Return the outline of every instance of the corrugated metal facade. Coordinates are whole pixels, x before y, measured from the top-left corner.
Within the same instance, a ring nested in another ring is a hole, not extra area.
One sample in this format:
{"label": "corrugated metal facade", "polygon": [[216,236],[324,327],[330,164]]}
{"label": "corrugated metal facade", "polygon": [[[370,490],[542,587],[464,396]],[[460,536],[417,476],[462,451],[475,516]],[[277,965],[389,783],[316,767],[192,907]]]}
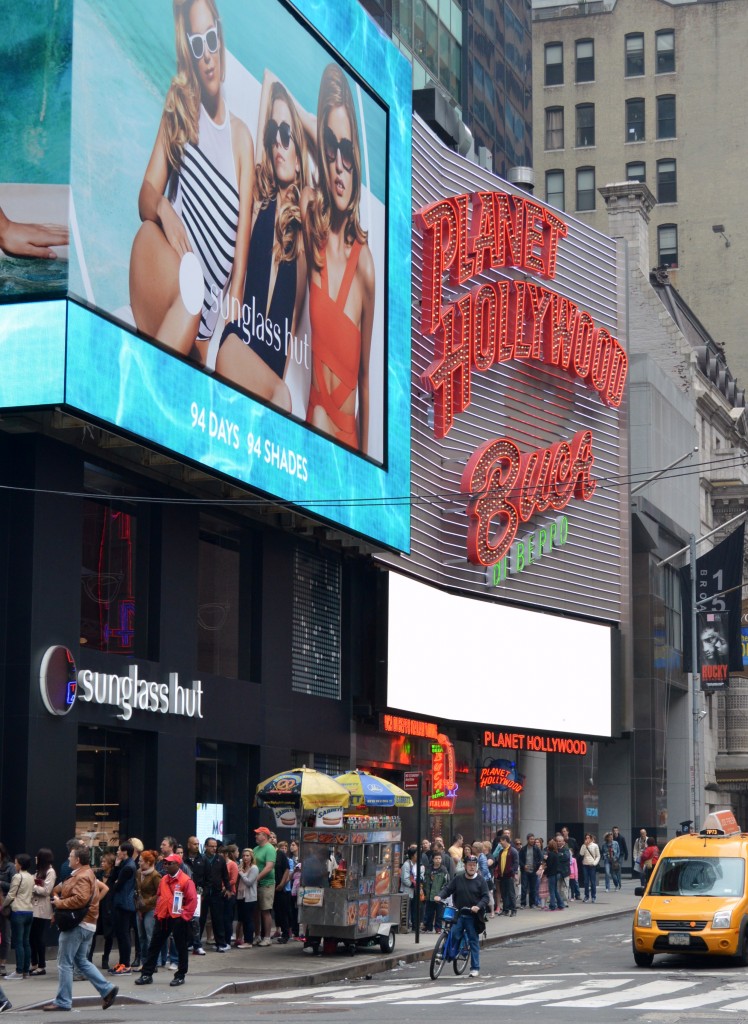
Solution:
{"label": "corrugated metal facade", "polygon": [[[626,398],[618,409],[606,406],[592,387],[561,368],[514,360],[471,374],[471,402],[442,440],[434,437],[433,400],[420,379],[434,359],[434,337],[421,334],[420,321],[424,237],[416,226],[413,233],[412,298],[413,401],[412,414],[412,548],[410,557],[385,556],[389,565],[447,589],[572,615],[620,623],[626,616],[628,562]],[[519,524],[518,541],[564,515],[568,518],[568,541],[518,573],[494,586],[492,569],[467,563],[467,496],[460,493],[461,472],[477,448],[493,438],[513,438],[523,453],[550,446],[588,428],[593,432],[595,494],[587,502],[573,498],[561,513],[550,510]],[[532,280],[575,302],[624,345],[619,333],[617,243],[562,214],[569,232],[559,245],[556,277],[551,281],[511,267],[488,271],[457,288],[444,284],[443,303],[452,302],[480,283],[501,280]],[[446,197],[482,190],[524,194],[441,145],[419,119],[413,119],[413,212]]]}

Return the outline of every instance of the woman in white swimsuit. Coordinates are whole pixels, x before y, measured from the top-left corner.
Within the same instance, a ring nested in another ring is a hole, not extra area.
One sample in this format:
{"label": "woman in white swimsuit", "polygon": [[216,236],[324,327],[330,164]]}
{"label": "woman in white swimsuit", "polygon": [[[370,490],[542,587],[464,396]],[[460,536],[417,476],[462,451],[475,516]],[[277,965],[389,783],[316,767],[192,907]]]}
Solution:
{"label": "woman in white swimsuit", "polygon": [[176,39],[177,71],[167,95],[158,134],[139,195],[139,211],[142,223],[134,240],[130,264],[130,299],[136,327],[177,352],[205,363],[208,343],[217,323],[225,290],[229,286],[229,299],[241,302],[250,234],[254,180],[254,147],[248,127],[228,111],[222,87],[225,71],[225,42],[215,0],[173,0]]}

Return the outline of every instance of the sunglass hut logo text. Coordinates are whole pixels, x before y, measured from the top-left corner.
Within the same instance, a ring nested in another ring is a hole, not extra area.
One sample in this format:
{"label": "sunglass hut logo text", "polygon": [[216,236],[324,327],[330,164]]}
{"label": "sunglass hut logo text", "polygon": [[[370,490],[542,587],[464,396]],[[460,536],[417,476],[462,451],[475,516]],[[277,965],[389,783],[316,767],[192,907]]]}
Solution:
{"label": "sunglass hut logo text", "polygon": [[[456,287],[489,270],[509,266],[551,279],[555,277],[558,246],[569,230],[560,216],[530,200],[500,192],[477,192],[440,200],[416,212],[414,223],[423,236],[421,331],[434,337],[434,360],[423,375],[423,385],[434,395],[434,433],[437,438],[446,437],[458,415],[471,404],[471,371],[486,372],[494,365],[515,360],[562,368],[595,390],[605,404],[616,409],[621,404],[628,367],[627,355],[618,341],[572,301],[530,280],[497,280],[481,283],[452,303],[442,305],[444,274],[448,273],[451,286]],[[563,510],[572,498],[589,501],[597,488],[591,473],[594,461],[592,430],[585,429],[546,448],[523,454],[514,440],[504,437],[486,441],[471,457],[462,475],[461,492],[468,494],[468,560],[486,567],[500,562],[511,549],[521,522],[528,522],[535,514]]]}

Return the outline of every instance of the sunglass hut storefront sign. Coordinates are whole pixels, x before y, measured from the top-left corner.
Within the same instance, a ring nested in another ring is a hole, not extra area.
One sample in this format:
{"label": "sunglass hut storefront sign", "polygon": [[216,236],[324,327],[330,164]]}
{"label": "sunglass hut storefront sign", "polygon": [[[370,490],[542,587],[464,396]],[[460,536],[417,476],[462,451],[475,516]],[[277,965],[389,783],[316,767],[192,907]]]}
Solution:
{"label": "sunglass hut storefront sign", "polygon": [[[496,364],[518,361],[560,368],[590,387],[608,407],[619,408],[629,367],[623,346],[604,328],[596,326],[590,313],[543,284],[527,279],[482,280],[451,303],[442,303],[445,273],[452,289],[462,288],[479,275],[506,266],[543,278],[554,280],[559,242],[567,235],[567,225],[556,213],[527,198],[497,191],[480,191],[439,200],[415,212],[415,227],[423,236],[421,332],[434,338],[434,358],[421,380],[434,397],[434,436],[446,438],[459,415],[471,405],[471,375],[484,373]],[[491,566],[501,562],[512,548],[521,525],[537,514],[562,511],[572,499],[590,501],[597,487],[592,472],[595,459],[593,430],[581,429],[572,436],[535,451],[523,451],[514,439],[504,436],[487,440],[471,456],[462,475],[460,489],[468,498],[467,558],[476,565]]]}

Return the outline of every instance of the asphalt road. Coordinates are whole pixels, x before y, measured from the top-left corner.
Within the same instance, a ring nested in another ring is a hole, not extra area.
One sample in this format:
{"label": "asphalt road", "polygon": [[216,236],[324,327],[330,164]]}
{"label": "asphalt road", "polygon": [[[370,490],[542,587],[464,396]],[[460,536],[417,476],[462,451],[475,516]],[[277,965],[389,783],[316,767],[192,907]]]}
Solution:
{"label": "asphalt road", "polygon": [[[428,963],[417,963],[371,978],[301,989],[190,1000],[188,993],[177,1005],[116,1006],[104,1013],[98,1008],[75,1010],[69,1015],[74,1020],[120,1024],[137,1021],[169,1024],[259,1022],[271,1019],[278,1024],[296,1024],[309,1017],[359,1024],[388,1024],[393,1020],[453,1024],[456,1018],[510,1019],[512,1023],[523,1022],[592,1020],[596,1021],[710,1024],[717,1020],[742,1024],[748,1021],[748,971],[727,960],[657,957],[653,969],[637,969],[632,960],[628,916],[612,920],[578,923],[552,932],[520,937],[483,951],[480,979],[456,978],[448,964],[437,982],[429,980]],[[22,1014],[25,1021],[57,1019],[61,1016],[32,1011]]]}

